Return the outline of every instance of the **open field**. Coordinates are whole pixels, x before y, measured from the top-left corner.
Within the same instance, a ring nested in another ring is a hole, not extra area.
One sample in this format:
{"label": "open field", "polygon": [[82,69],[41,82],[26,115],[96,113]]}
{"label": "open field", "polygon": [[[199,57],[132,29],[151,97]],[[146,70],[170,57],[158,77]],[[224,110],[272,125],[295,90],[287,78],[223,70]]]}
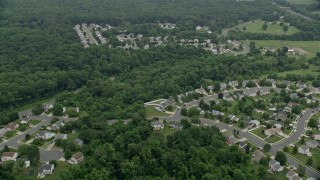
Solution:
{"label": "open field", "polygon": [[149,105],[145,107],[146,111],[146,118],[151,118],[157,116],[168,116],[168,114],[166,113],[157,111],[154,107],[156,106]]}
{"label": "open field", "polygon": [[307,5],[319,3],[315,0],[286,0],[290,3],[295,4],[306,4]]}
{"label": "open field", "polygon": [[296,28],[292,26],[289,26],[289,30],[286,32],[283,31],[283,27],[276,23],[274,24],[267,22],[267,29],[265,30],[262,29],[262,27],[265,22],[261,20],[256,20],[237,26],[240,30],[243,30],[243,27],[246,27],[246,30],[243,32],[258,33],[274,34],[279,35],[291,35],[300,31]]}
{"label": "open field", "polygon": [[262,126],[258,128],[251,131],[251,133],[252,133],[262,138],[263,139],[267,137],[262,131],[263,130],[267,129],[266,128]]}
{"label": "open field", "polygon": [[276,49],[281,48],[286,45],[290,47],[295,47],[300,48],[308,52],[309,53],[308,56],[315,56],[318,51],[319,53],[320,49],[320,41],[291,41],[273,40],[250,40],[248,41],[244,41],[245,44],[249,44],[251,42],[249,41],[254,41],[258,47],[272,47]]}

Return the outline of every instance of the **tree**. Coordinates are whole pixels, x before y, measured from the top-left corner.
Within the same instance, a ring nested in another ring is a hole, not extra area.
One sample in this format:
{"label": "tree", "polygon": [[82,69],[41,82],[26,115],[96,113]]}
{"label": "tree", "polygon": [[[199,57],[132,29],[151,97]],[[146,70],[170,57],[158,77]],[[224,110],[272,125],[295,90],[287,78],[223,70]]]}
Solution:
{"label": "tree", "polygon": [[300,140],[301,145],[302,144],[305,144],[305,136],[302,136]]}
{"label": "tree", "polygon": [[219,93],[218,96],[219,99],[223,99],[224,95],[223,93]]}
{"label": "tree", "polygon": [[246,176],[241,170],[237,169],[234,171],[233,180],[243,180],[247,179]]}
{"label": "tree", "polygon": [[289,148],[287,146],[283,148],[284,153],[285,152],[288,152],[289,150]]}
{"label": "tree", "polygon": [[280,163],[283,167],[285,165],[287,161],[287,157],[286,156],[283,152],[279,151],[276,153],[275,160],[278,160],[276,161],[280,162]]}
{"label": "tree", "polygon": [[270,144],[266,144],[263,146],[263,150],[267,152],[269,152],[271,148],[271,145]]}
{"label": "tree", "polygon": [[295,146],[293,148],[293,154],[297,154],[298,152],[298,148],[299,147]]}
{"label": "tree", "polygon": [[312,157],[309,157],[307,160],[307,165],[309,165],[309,166],[313,164],[313,160]]}
{"label": "tree", "polygon": [[283,31],[286,32],[289,30],[289,26],[288,25],[284,25],[283,27]]}
{"label": "tree", "polygon": [[310,119],[308,123],[308,126],[312,128],[317,128],[318,121],[316,120],[318,119]]}
{"label": "tree", "polygon": [[33,110],[31,110],[34,115],[39,115],[43,113],[44,112],[44,108],[43,108],[42,104],[36,104],[34,108],[31,109]]}
{"label": "tree", "polygon": [[53,106],[52,113],[53,111],[53,115],[58,116],[62,116],[63,114],[63,109],[62,105],[58,104],[56,104]]}
{"label": "tree", "polygon": [[183,116],[187,116],[188,115],[188,111],[185,107],[181,109],[181,115]]}
{"label": "tree", "polygon": [[246,26],[243,26],[242,30],[245,31],[246,31]]}
{"label": "tree", "polygon": [[292,109],[292,112],[296,114],[300,114],[302,111],[301,107],[298,105],[296,107],[295,105]]}
{"label": "tree", "polygon": [[306,169],[305,166],[303,166],[299,164],[298,168],[297,169],[299,176],[303,176],[301,177],[305,176]]}
{"label": "tree", "polygon": [[262,26],[262,30],[266,30],[268,26],[265,22]]}
{"label": "tree", "polygon": [[29,140],[31,137],[31,135],[30,134],[26,134],[25,136],[25,140]]}
{"label": "tree", "polygon": [[53,160],[49,161],[49,164],[53,164],[55,168],[58,166],[58,162],[56,160]]}

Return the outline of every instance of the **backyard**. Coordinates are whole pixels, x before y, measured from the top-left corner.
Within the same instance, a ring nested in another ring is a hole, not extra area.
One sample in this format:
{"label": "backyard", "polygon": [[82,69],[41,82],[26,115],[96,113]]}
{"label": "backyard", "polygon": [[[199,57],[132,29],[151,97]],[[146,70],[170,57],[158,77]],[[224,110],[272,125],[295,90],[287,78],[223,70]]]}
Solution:
{"label": "backyard", "polygon": [[157,111],[155,108],[155,106],[151,105],[149,105],[145,107],[146,109],[146,117],[147,119],[150,118],[157,116],[167,116],[170,115],[164,112]]}

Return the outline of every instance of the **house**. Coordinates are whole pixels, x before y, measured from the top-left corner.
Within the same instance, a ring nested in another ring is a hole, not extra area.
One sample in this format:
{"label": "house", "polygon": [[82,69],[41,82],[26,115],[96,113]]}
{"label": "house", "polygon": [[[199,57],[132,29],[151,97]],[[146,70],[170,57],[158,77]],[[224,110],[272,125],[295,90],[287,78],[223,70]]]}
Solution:
{"label": "house", "polygon": [[315,134],[314,137],[315,140],[320,140],[320,134]]}
{"label": "house", "polygon": [[0,131],[0,137],[4,136],[6,134],[7,130],[6,128],[1,128]]}
{"label": "house", "polygon": [[227,141],[225,142],[229,145],[232,145],[237,143],[238,141],[238,139],[233,135],[228,135],[227,137]]}
{"label": "house", "polygon": [[209,86],[207,87],[210,93],[212,94],[214,91],[214,85]]}
{"label": "house", "polygon": [[67,138],[67,134],[57,134],[54,139],[56,140],[61,139],[62,140],[66,140]]}
{"label": "house", "polygon": [[255,150],[252,155],[252,158],[254,162],[259,163],[261,159],[266,157],[266,155],[260,150]]}
{"label": "house", "polygon": [[53,108],[53,104],[44,104],[43,107],[45,112],[46,112]]}
{"label": "house", "polygon": [[279,162],[273,159],[269,162],[269,167],[271,171],[278,172],[284,171],[283,170],[283,166],[281,166]]}
{"label": "house", "polygon": [[294,177],[300,177],[297,175],[299,174],[292,170],[289,170],[286,175],[286,176],[288,179],[289,180],[294,180]]}
{"label": "house", "polygon": [[11,123],[10,123],[4,127],[8,130],[6,131],[11,131],[16,130],[19,126],[19,124]]}
{"label": "house", "polygon": [[260,126],[260,121],[256,120],[251,120],[249,123],[250,126],[252,127],[256,127]]}
{"label": "house", "polygon": [[284,124],[280,122],[276,122],[278,123],[274,123],[273,126],[274,128],[281,129],[282,128]]}
{"label": "house", "polygon": [[175,103],[175,99],[173,97],[169,97],[169,99],[167,99],[161,102],[160,104],[161,108],[165,109],[167,107],[171,105],[174,105]]}
{"label": "house", "polygon": [[243,80],[242,82],[242,86],[245,87],[246,87],[249,81],[250,80]]}
{"label": "house", "polygon": [[64,122],[59,120],[60,121],[55,122],[51,127],[51,129],[55,130],[59,130],[61,127],[65,125]]}
{"label": "house", "polygon": [[243,150],[245,150],[245,148],[247,145],[248,144],[244,142],[240,142],[239,144],[239,148]]}
{"label": "house", "polygon": [[1,160],[2,162],[12,160],[12,161],[16,161],[16,159],[18,155],[16,152],[3,152],[1,156]]}
{"label": "house", "polygon": [[38,173],[38,177],[43,177],[47,175],[48,174],[52,174],[54,170],[54,164],[45,164],[41,167],[40,168]]}
{"label": "house", "polygon": [[260,95],[262,96],[270,94],[270,90],[268,89],[261,89],[259,92]]}
{"label": "house", "polygon": [[73,140],[74,143],[79,146],[83,146],[84,143],[83,140],[82,140],[78,138],[77,138]]}
{"label": "house", "polygon": [[291,84],[291,81],[285,80],[283,80],[282,83],[286,85],[288,88]]}
{"label": "house", "polygon": [[228,115],[228,118],[232,121],[238,122],[239,120],[239,118],[233,115]]}
{"label": "house", "polygon": [[298,94],[296,93],[291,93],[290,96],[291,99],[297,99],[298,98]]}
{"label": "house", "polygon": [[30,121],[30,117],[28,116],[23,116],[20,120],[20,124],[26,124]]}
{"label": "house", "polygon": [[229,87],[230,86],[235,88],[239,86],[239,85],[238,81],[230,81],[229,83]]}
{"label": "house", "polygon": [[151,125],[155,131],[156,130],[164,129],[164,125],[163,122],[157,121],[153,121],[152,123],[151,121]]}
{"label": "house", "polygon": [[227,101],[232,101],[233,99],[232,95],[228,94],[227,94],[223,96],[223,99]]}
{"label": "house", "polygon": [[212,115],[217,116],[221,115],[222,117],[224,114],[224,113],[216,110],[212,110]]}
{"label": "house", "polygon": [[203,95],[207,95],[207,93],[205,89],[201,86],[201,88],[195,90],[195,92]]}
{"label": "house", "polygon": [[290,102],[286,105],[291,108],[292,108],[298,105],[298,104],[294,102]]}
{"label": "house", "polygon": [[299,82],[296,83],[296,86],[300,89],[308,88],[306,87],[308,86],[304,83],[299,81]]}
{"label": "house", "polygon": [[266,81],[271,83],[273,87],[274,86],[276,85],[276,81],[273,79],[266,79]]}
{"label": "house", "polygon": [[303,145],[298,148],[298,152],[302,154],[308,154],[309,152],[309,147],[305,145]]}
{"label": "house", "polygon": [[36,137],[41,139],[46,140],[53,138],[56,134],[51,132],[43,131],[39,131],[36,136]]}
{"label": "house", "polygon": [[279,121],[286,121],[287,117],[287,113],[283,111],[279,111],[278,113],[274,114],[274,120]]}
{"label": "house", "polygon": [[282,130],[278,128],[269,128],[271,129],[267,129],[264,131],[265,135],[269,136],[276,135],[282,132]]}
{"label": "house", "polygon": [[220,90],[224,90],[227,89],[227,84],[225,83],[220,83]]}
{"label": "house", "polygon": [[170,128],[181,130],[183,127],[183,125],[179,122],[174,121],[170,121],[169,123],[169,127],[172,127]]}
{"label": "house", "polygon": [[257,91],[253,89],[248,89],[250,90],[246,90],[244,93],[245,95],[251,97],[255,97],[257,95]]}
{"label": "house", "polygon": [[306,146],[307,146],[312,149],[317,148],[319,146],[319,142],[315,140],[310,140],[306,142]]}
{"label": "house", "polygon": [[80,163],[84,160],[84,156],[83,153],[79,152],[78,152],[72,156],[68,161],[69,164],[75,165]]}

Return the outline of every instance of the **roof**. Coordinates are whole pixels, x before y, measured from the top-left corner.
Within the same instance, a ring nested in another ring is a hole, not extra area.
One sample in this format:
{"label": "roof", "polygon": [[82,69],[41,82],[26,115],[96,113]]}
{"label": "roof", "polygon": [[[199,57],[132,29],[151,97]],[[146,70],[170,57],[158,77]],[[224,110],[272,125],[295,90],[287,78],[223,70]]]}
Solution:
{"label": "roof", "polygon": [[251,120],[250,123],[259,124],[261,123],[257,120]]}
{"label": "roof", "polygon": [[41,167],[40,167],[39,171],[42,172],[45,170],[47,170],[47,171],[52,169],[53,167],[54,169],[54,165],[52,164],[45,164]]}
{"label": "roof", "polygon": [[295,171],[291,170],[289,170],[287,174],[287,176],[292,177],[297,175],[297,173]]}
{"label": "roof", "polygon": [[309,143],[313,145],[314,146],[319,146],[319,142],[318,142],[315,140],[310,140],[305,143]]}
{"label": "roof", "polygon": [[83,144],[83,140],[82,140],[78,138],[76,138],[76,140],[75,138],[73,142],[77,143],[78,144]]}
{"label": "roof", "polygon": [[275,170],[279,170],[282,166],[279,164],[275,164],[273,168]]}
{"label": "roof", "polygon": [[46,131],[38,131],[38,133],[36,133],[40,136],[46,136],[44,135],[48,132]]}
{"label": "roof", "polygon": [[82,152],[78,152],[71,157],[75,159],[78,161],[85,156],[83,154]]}
{"label": "roof", "polygon": [[12,130],[16,128],[16,124],[14,123],[8,123],[10,124],[6,125],[6,128],[11,129],[12,129]]}
{"label": "roof", "polygon": [[55,139],[64,139],[62,138],[67,137],[67,134],[57,134],[55,137]]}
{"label": "roof", "polygon": [[2,153],[1,157],[12,157],[16,154],[18,153],[14,152],[5,152],[3,153]]}
{"label": "roof", "polygon": [[272,167],[273,166],[279,163],[279,162],[273,159],[272,160],[271,159],[269,163]]}
{"label": "roof", "polygon": [[304,151],[310,150],[309,149],[309,147],[305,145],[303,145],[298,148],[300,148]]}
{"label": "roof", "polygon": [[162,122],[158,121],[155,121],[151,122],[151,125],[154,126],[163,126],[164,124]]}

